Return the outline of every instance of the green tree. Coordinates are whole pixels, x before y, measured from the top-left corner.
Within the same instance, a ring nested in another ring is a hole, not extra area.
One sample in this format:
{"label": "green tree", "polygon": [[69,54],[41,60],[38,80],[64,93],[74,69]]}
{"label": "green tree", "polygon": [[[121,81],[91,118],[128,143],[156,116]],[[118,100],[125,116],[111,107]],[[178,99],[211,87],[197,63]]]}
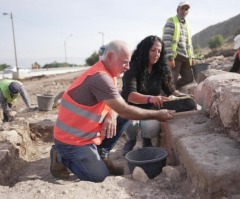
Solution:
{"label": "green tree", "polygon": [[96,52],[95,51],[92,55],[85,60],[86,64],[86,65],[91,66],[95,64],[99,59],[99,54]]}
{"label": "green tree", "polygon": [[224,39],[222,35],[218,35],[211,37],[211,38],[208,43],[210,49],[213,49],[218,48],[222,46],[224,42]]}
{"label": "green tree", "polygon": [[2,71],[6,68],[10,66],[11,65],[4,64],[0,64],[0,71]]}
{"label": "green tree", "polygon": [[66,63],[68,64],[64,63],[66,62],[63,63],[59,63],[55,61],[56,62],[46,64],[41,68],[48,68],[46,69],[50,68],[54,68],[67,67],[81,67],[81,65],[73,64]]}
{"label": "green tree", "polygon": [[45,68],[54,68],[65,67],[65,63],[59,63],[55,61],[55,62],[48,64],[46,64],[42,67]]}

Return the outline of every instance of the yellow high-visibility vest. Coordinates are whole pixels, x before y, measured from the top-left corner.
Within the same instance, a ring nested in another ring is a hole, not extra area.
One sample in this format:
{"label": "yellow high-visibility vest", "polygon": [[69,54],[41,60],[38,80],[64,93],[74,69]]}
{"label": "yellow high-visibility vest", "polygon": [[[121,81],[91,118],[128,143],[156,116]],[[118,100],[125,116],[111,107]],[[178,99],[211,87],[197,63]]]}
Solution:
{"label": "yellow high-visibility vest", "polygon": [[[172,19],[175,27],[173,38],[171,46],[171,48],[174,54],[174,58],[176,58],[177,54],[177,47],[180,37],[180,22],[178,17],[176,16],[171,18],[168,20]],[[188,23],[187,22],[185,23],[187,30],[187,37],[188,41],[187,48],[187,53],[189,57],[189,60],[191,66],[192,64],[192,60],[193,52],[191,46],[192,46],[191,35],[190,27]]]}
{"label": "yellow high-visibility vest", "polygon": [[20,84],[21,86],[22,84],[22,83],[16,80],[2,80],[0,83],[0,90],[1,90],[4,97],[7,102],[7,103],[11,103],[16,101],[16,100],[19,95],[19,94],[11,96],[10,93],[9,89],[9,85],[13,82],[16,82]]}

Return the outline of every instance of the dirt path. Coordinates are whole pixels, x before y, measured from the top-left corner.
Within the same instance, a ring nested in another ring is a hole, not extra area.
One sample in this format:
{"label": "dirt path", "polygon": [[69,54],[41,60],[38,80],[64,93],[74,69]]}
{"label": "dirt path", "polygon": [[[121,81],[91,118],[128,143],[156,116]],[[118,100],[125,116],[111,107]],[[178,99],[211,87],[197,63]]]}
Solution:
{"label": "dirt path", "polygon": [[[118,198],[123,199],[127,198],[144,199],[164,198],[169,199],[175,198],[180,199],[194,199],[198,198],[195,191],[187,181],[183,170],[177,168],[181,173],[179,180],[174,180],[168,177],[163,173],[158,176],[154,179],[143,183],[135,180],[131,176],[129,172],[126,160],[121,154],[121,150],[125,139],[123,136],[115,147],[111,154],[111,159],[117,164],[124,166],[125,170],[125,175],[116,177],[112,176],[108,177],[103,183],[96,183],[80,181],[73,175],[66,181],[54,179],[49,172],[49,168],[50,162],[49,153],[52,142],[48,141],[43,141],[40,139],[32,140],[32,143],[25,147],[28,152],[28,156],[22,158],[19,168],[13,172],[9,179],[9,186],[0,186],[0,198],[3,199],[23,198],[21,199],[70,198],[106,199]],[[31,97],[32,103],[36,105],[36,94],[50,92],[56,95],[66,89],[77,75],[76,73],[71,73],[54,76],[30,79],[23,82]],[[25,119],[22,120],[32,120],[48,122],[56,117],[57,113],[57,108],[52,111],[46,112],[40,112],[36,110],[32,112],[20,115]],[[24,107],[23,101],[19,100],[18,104],[21,108]],[[138,140],[137,147],[141,146]],[[22,126],[19,122],[18,126]]]}

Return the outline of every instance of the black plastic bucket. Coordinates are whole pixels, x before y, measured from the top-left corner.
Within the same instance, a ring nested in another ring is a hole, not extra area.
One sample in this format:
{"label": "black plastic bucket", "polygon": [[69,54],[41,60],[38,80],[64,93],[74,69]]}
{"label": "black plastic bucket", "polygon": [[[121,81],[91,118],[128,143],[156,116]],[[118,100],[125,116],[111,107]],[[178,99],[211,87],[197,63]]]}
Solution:
{"label": "black plastic bucket", "polygon": [[135,167],[137,166],[143,169],[144,171],[150,179],[153,179],[154,178],[162,172],[162,169],[165,165],[166,167],[166,161],[168,154],[168,153],[165,149],[158,147],[147,147],[139,149],[138,149],[128,152],[125,157],[128,162],[128,166],[131,173],[132,173]]}
{"label": "black plastic bucket", "polygon": [[200,79],[201,75],[201,72],[207,70],[211,68],[210,65],[211,64],[205,63],[199,63],[201,64],[197,64],[192,66],[194,78],[195,78],[196,82],[200,83],[201,81],[201,77]]}

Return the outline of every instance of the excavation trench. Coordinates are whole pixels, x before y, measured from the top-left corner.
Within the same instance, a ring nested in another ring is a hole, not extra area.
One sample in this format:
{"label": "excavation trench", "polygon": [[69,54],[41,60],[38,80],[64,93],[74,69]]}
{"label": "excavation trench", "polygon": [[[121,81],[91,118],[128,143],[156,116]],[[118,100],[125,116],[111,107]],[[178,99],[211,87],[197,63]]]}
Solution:
{"label": "excavation trench", "polygon": [[[13,186],[20,182],[29,180],[38,179],[49,181],[53,180],[49,172],[50,159],[49,156],[50,149],[53,143],[52,141],[53,137],[54,116],[50,119],[44,119],[40,121],[36,122],[28,122],[22,121],[21,125],[18,121],[14,121],[18,125],[14,126],[14,122],[11,124],[11,128],[5,131],[2,131],[6,136],[9,141],[3,141],[0,147],[0,162],[1,166],[0,171],[0,185],[13,187]],[[114,162],[114,163],[124,167],[125,175],[130,174],[129,168],[125,159],[121,154],[122,147],[125,141],[125,136],[123,135],[118,142],[118,144],[114,148],[111,153],[111,158]],[[161,136],[152,141],[155,146],[163,145],[164,146],[168,146],[163,142],[167,141],[165,139],[159,140]],[[139,138],[136,145],[134,149],[142,147],[142,143],[139,134]],[[11,135],[10,138],[6,135]]]}
{"label": "excavation trench", "polygon": [[[43,178],[44,176],[39,175],[40,171],[37,169],[43,165],[47,166],[49,163],[49,148],[52,143],[53,121],[45,119],[41,121],[32,123],[24,122],[20,125],[11,124],[11,128],[1,131],[1,138],[7,139],[0,142],[0,185],[7,186],[13,186],[17,183],[24,180],[31,178]],[[34,171],[34,164],[37,167]],[[44,171],[48,174],[48,169]]]}

